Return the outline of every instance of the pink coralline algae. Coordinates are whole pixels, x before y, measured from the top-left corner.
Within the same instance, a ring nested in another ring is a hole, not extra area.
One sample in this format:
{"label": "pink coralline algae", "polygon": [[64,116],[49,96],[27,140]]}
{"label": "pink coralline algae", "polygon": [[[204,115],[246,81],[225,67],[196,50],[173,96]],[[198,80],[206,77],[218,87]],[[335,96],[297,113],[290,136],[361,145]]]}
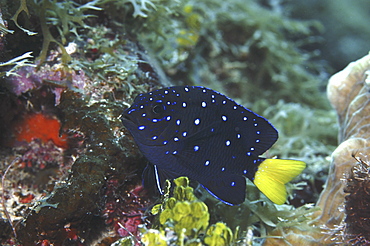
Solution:
{"label": "pink coralline algae", "polygon": [[140,235],[139,230],[139,225],[145,224],[144,217],[144,213],[146,209],[149,204],[145,197],[145,192],[142,186],[139,186],[128,192],[121,192],[119,183],[117,179],[113,178],[107,181],[107,186],[105,195],[106,199],[105,209],[103,211],[103,215],[106,219],[106,224],[112,225],[118,237],[122,237],[133,236],[138,240]]}
{"label": "pink coralline algae", "polygon": [[17,76],[13,75],[6,79],[6,84],[9,90],[13,93],[18,96],[28,91],[39,88],[45,85],[50,85],[55,96],[55,105],[58,105],[60,101],[61,92],[68,89],[78,92],[83,92],[85,83],[88,79],[83,71],[66,70],[65,68],[60,65],[55,65],[50,67],[49,65],[45,65],[39,69],[35,67],[23,67],[17,70]]}

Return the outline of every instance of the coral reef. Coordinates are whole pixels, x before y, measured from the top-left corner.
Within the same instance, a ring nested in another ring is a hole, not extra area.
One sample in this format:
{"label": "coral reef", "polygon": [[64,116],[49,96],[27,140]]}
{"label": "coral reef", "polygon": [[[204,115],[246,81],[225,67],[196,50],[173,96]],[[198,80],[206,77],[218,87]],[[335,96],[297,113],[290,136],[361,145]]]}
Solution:
{"label": "coral reef", "polygon": [[[0,226],[0,240],[3,245],[128,245],[151,244],[221,245],[228,244],[241,245],[260,244],[266,237],[289,228],[316,233],[317,225],[310,220],[317,209],[306,203],[315,201],[325,176],[325,158],[332,150],[333,134],[336,130],[333,119],[319,90],[322,71],[310,61],[310,55],[300,48],[311,40],[312,30],[321,28],[317,22],[304,22],[293,20],[265,3],[249,0],[216,1],[168,0],[80,1],[18,0],[16,5],[6,0],[8,7],[1,5],[0,29],[0,140],[2,204]],[[169,85],[164,72],[176,83],[204,85],[222,91],[267,117],[279,128],[281,140],[268,154],[288,158],[300,157],[308,163],[314,162],[303,179],[309,182],[309,186],[293,185],[288,190],[300,189],[290,201],[298,209],[291,205],[275,206],[250,183],[247,184],[248,193],[246,203],[232,207],[219,203],[200,188],[191,189],[186,178],[175,180],[174,196],[164,197],[153,217],[147,211],[153,203],[153,196],[141,187],[141,174],[146,162],[138,151],[131,137],[117,118],[138,93]],[[314,105],[319,110],[307,108]],[[158,68],[157,61],[164,70]],[[351,232],[356,229],[348,227]]]}
{"label": "coral reef", "polygon": [[[151,66],[144,59],[143,52],[133,43],[128,40],[116,47],[114,56],[120,59],[120,52],[131,56],[130,64],[137,64],[127,69],[128,73],[119,77],[117,72],[103,73],[105,84],[99,83],[95,76],[89,77],[80,69],[67,69],[57,62],[62,55],[59,51],[52,52],[45,63],[37,67],[21,67],[16,70],[18,76],[11,75],[5,78],[2,84],[1,103],[5,107],[1,114],[2,148],[12,147],[12,151],[7,156],[5,150],[1,169],[8,172],[3,172],[3,204],[9,214],[7,219],[15,229],[17,240],[23,245],[47,245],[78,244],[87,245],[99,237],[106,227],[110,228],[111,234],[105,238],[112,241],[130,234],[138,236],[138,225],[146,223],[144,214],[148,199],[140,189],[141,177],[136,172],[141,172],[145,164],[130,138],[126,136],[118,117],[124,109],[123,100],[131,101],[133,95],[159,86],[159,77]],[[2,234],[3,243],[14,244],[8,235]],[[117,63],[115,69],[127,68],[128,63]],[[122,83],[117,80],[131,77],[131,82]],[[11,165],[13,154],[21,156]],[[9,231],[9,226],[5,223],[1,231]],[[104,55],[99,53],[94,59],[97,60]],[[15,175],[18,171],[21,180]],[[129,53],[124,49],[129,47]]]}
{"label": "coral reef", "polygon": [[370,108],[369,99],[369,86],[370,54],[356,61],[351,63],[343,70],[332,77],[329,82],[328,87],[328,97],[335,110],[337,111],[340,128],[338,139],[340,144],[336,150],[332,153],[332,162],[326,186],[317,204],[323,209],[320,219],[325,226],[333,231],[328,235],[326,240],[330,240],[330,235],[335,232],[335,226],[339,225],[345,216],[343,210],[345,193],[344,189],[347,184],[340,180],[344,178],[350,178],[352,168],[357,165],[357,160],[352,156],[363,155],[367,155],[370,145],[368,138],[369,129],[368,118]]}
{"label": "coral reef", "polygon": [[329,244],[336,241],[339,243],[357,243],[361,245],[369,240],[368,235],[363,233],[364,226],[360,229],[355,225],[364,223],[367,213],[362,214],[361,211],[366,208],[366,200],[355,200],[358,196],[367,197],[368,193],[365,188],[368,180],[367,175],[364,176],[364,169],[367,170],[367,154],[370,146],[368,141],[369,125],[368,113],[370,108],[369,101],[369,84],[370,54],[356,61],[351,63],[343,70],[332,76],[327,87],[327,93],[330,102],[337,113],[340,128],[338,137],[339,145],[333,153],[328,178],[324,188],[317,203],[321,210],[312,215],[312,223],[316,230],[306,231],[301,231],[296,228],[292,228],[288,231],[276,230],[272,235],[285,237],[282,239],[268,239],[264,245],[294,245],[298,244],[307,245]]}
{"label": "coral reef", "polygon": [[352,245],[370,245],[370,227],[369,220],[370,216],[369,212],[370,206],[369,195],[370,181],[369,170],[370,168],[367,156],[363,156],[358,153],[354,157],[358,162],[347,180],[347,185],[344,191],[348,194],[345,198],[345,211],[346,215],[341,232],[336,234],[336,240],[342,242]]}

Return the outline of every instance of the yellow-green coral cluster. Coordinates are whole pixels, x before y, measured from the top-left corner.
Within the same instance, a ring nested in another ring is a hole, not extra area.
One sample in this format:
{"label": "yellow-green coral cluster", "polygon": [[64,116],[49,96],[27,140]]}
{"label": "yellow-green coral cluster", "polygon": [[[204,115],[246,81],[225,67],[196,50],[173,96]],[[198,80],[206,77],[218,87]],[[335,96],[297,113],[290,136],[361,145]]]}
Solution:
{"label": "yellow-green coral cluster", "polygon": [[162,204],[158,204],[152,209],[152,213],[157,214],[159,221],[159,230],[149,230],[145,232],[142,238],[142,242],[146,245],[165,245],[165,231],[173,231],[176,236],[172,239],[166,238],[170,241],[175,241],[176,245],[202,245],[203,240],[205,244],[214,246],[219,245],[229,245],[233,240],[233,231],[223,223],[217,223],[208,227],[210,216],[207,205],[195,197],[193,193],[193,188],[189,187],[189,179],[185,177],[181,177],[174,180],[175,185],[173,193],[173,197],[165,198]]}
{"label": "yellow-green coral cluster", "polygon": [[207,230],[206,235],[204,239],[204,242],[208,245],[213,246],[217,246],[230,245],[230,244],[233,240],[233,233],[229,227],[223,223],[218,222],[217,224],[211,225],[209,229]]}

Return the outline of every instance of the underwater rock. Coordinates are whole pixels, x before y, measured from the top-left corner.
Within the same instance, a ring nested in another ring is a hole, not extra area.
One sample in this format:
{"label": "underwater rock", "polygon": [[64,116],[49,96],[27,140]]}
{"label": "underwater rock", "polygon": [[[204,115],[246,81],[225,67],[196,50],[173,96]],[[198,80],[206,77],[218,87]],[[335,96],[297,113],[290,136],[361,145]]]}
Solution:
{"label": "underwater rock", "polygon": [[347,184],[343,182],[343,178],[349,178],[352,172],[352,168],[357,164],[357,160],[352,157],[361,153],[365,154],[369,151],[370,143],[369,139],[370,135],[370,126],[369,121],[370,103],[369,98],[370,80],[369,76],[370,66],[370,54],[359,60],[351,63],[343,70],[331,77],[327,89],[328,98],[338,115],[339,127],[340,125],[338,140],[340,144],[332,155],[332,163],[329,172],[328,180],[317,204],[322,210],[319,220],[331,231],[323,240],[330,240],[336,228],[341,222],[345,215],[343,212],[345,193],[344,189]]}
{"label": "underwater rock", "polygon": [[[146,163],[130,136],[119,120],[119,116],[127,105],[131,104],[133,95],[168,85],[166,80],[161,78],[141,46],[127,39],[115,47],[114,66],[106,73],[92,73],[87,67],[93,67],[100,56],[108,56],[105,52],[91,61],[80,54],[75,60],[80,66],[71,63],[69,67],[62,66],[58,58],[61,54],[54,50],[49,58],[37,68],[22,67],[13,71],[19,76],[4,77],[4,87],[0,88],[0,105],[5,105],[3,114],[0,114],[0,128],[7,138],[1,146],[0,153],[10,160],[22,153],[21,161],[32,157],[32,166],[27,164],[24,168],[23,162],[11,164],[7,161],[0,165],[4,171],[8,164],[10,170],[4,179],[6,184],[3,199],[11,216],[2,219],[5,223],[0,223],[0,231],[9,231],[8,223],[12,223],[14,235],[22,245],[90,245],[95,240],[101,240],[105,236],[110,239],[115,240],[128,234],[138,236],[138,225],[148,223],[143,220],[144,207],[148,207],[149,198],[140,190],[141,182],[141,173]],[[19,169],[26,169],[28,177],[30,173],[39,176],[45,168],[50,166],[50,172],[43,172],[44,183],[31,186],[33,179],[22,180],[19,196],[15,197],[14,188],[20,181]],[[12,239],[0,236],[1,244]],[[22,206],[22,215],[12,204]],[[102,231],[110,231],[109,236],[102,235]],[[22,146],[13,147],[12,142]],[[49,160],[41,163],[41,158]],[[53,154],[60,149],[59,155]],[[18,203],[11,203],[15,198]],[[59,123],[51,128],[54,122]],[[53,158],[49,161],[51,153]],[[37,189],[37,193],[32,192]]]}
{"label": "underwater rock", "polygon": [[[353,209],[359,209],[359,207],[354,207],[349,198],[358,197],[351,194],[346,197],[346,192],[356,192],[360,189],[353,188],[353,179],[357,177],[358,181],[358,174],[352,172],[362,159],[358,156],[366,156],[370,147],[370,143],[369,139],[370,135],[370,92],[370,54],[356,61],[351,63],[344,69],[331,77],[327,89],[327,93],[330,103],[337,112],[339,125],[339,134],[338,139],[339,145],[332,155],[328,179],[317,203],[321,210],[315,213],[312,218],[312,222],[313,226],[311,231],[301,231],[295,228],[288,230],[278,229],[271,233],[275,236],[283,236],[285,239],[267,239],[264,245],[296,245],[300,244],[305,245],[321,245],[335,242],[342,243],[350,243],[349,234],[354,238],[359,234],[361,236],[359,232],[354,232],[355,226],[346,223],[358,223],[352,217],[345,219],[346,215],[344,212],[345,205],[350,217],[354,212]],[[346,236],[345,228],[349,228],[351,232]],[[364,191],[364,197],[369,195]],[[366,183],[358,186],[362,188]],[[346,189],[347,181],[349,186]],[[367,205],[364,201],[363,206]],[[360,243],[364,241],[359,240]]]}

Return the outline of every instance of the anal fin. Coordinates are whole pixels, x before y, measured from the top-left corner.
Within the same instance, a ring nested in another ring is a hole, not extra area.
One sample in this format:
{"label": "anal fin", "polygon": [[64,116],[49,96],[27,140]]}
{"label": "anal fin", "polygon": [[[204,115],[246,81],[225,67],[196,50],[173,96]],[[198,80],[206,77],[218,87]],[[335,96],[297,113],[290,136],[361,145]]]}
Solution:
{"label": "anal fin", "polygon": [[231,206],[240,204],[244,202],[245,200],[246,185],[246,181],[244,177],[240,175],[232,174],[226,174],[220,176],[216,178],[211,179],[207,182],[202,182],[202,186],[211,194],[218,199]]}

